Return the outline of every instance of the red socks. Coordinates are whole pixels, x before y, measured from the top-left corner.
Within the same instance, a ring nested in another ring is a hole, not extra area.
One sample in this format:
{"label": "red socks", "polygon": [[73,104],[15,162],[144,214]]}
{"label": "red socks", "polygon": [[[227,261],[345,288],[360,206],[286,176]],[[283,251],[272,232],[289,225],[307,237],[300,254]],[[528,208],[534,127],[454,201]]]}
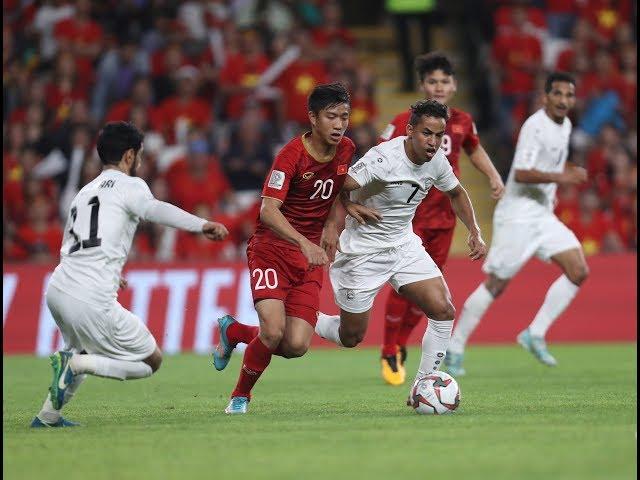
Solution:
{"label": "red socks", "polygon": [[401,326],[398,332],[396,341],[398,345],[402,346],[406,346],[408,339],[410,335],[414,329],[420,322],[425,316],[423,312],[417,307],[411,304],[410,305],[406,312],[404,319]]}
{"label": "red socks", "polygon": [[226,332],[228,340],[233,344],[244,343],[248,344],[259,334],[259,327],[246,325],[236,321],[230,324]]}
{"label": "red socks", "polygon": [[248,345],[245,351],[239,378],[236,386],[232,393],[232,398],[237,396],[251,398],[251,390],[263,372],[269,364],[273,353],[261,340],[257,335]]}
{"label": "red socks", "polygon": [[397,337],[401,328],[406,312],[409,310],[410,304],[406,299],[394,291],[391,291],[387,301],[384,322],[384,332],[382,352],[382,356],[392,356],[396,355],[398,341]]}

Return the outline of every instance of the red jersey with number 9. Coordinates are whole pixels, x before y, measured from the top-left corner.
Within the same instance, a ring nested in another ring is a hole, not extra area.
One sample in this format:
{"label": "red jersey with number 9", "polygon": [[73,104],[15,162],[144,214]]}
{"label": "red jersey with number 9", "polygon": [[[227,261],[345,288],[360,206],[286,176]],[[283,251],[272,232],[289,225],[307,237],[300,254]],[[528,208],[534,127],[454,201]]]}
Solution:
{"label": "red jersey with number 9", "polygon": [[[319,244],[323,227],[333,203],[343,186],[349,166],[355,152],[355,145],[349,138],[343,137],[336,147],[333,157],[324,162],[317,160],[318,155],[310,153],[312,149],[307,141],[307,133],[290,141],[277,155],[265,182],[262,195],[282,201],[281,211],[293,228],[314,243]],[[274,244],[284,244],[290,248],[292,244],[281,238],[259,220],[252,241],[267,241]]]}
{"label": "red jersey with number 9", "polygon": [[[456,176],[459,177],[459,159],[462,147],[470,155],[480,143],[472,117],[468,112],[449,107],[450,118],[447,123],[440,148],[442,149],[450,163]],[[456,227],[456,217],[448,197],[437,189],[431,188],[426,197],[417,208],[413,223],[425,228],[440,229],[446,229]],[[380,136],[379,141],[387,141],[393,138],[406,135],[406,127],[410,118],[410,110],[397,115],[387,127]]]}

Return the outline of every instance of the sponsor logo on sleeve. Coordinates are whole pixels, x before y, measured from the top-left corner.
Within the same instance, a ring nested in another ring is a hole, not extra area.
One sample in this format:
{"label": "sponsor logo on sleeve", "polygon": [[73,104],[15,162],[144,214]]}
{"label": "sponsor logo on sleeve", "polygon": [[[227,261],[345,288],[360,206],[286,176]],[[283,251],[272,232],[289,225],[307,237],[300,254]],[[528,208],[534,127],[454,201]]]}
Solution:
{"label": "sponsor logo on sleeve", "polygon": [[360,171],[366,167],[366,164],[362,161],[360,161],[355,164],[355,165],[351,167],[351,171],[354,173],[356,173]]}
{"label": "sponsor logo on sleeve", "polygon": [[455,134],[464,134],[464,128],[462,125],[456,124],[454,125],[452,125],[452,132]]}
{"label": "sponsor logo on sleeve", "polygon": [[277,170],[273,170],[268,183],[268,187],[276,189],[281,190],[284,184],[285,177],[285,173],[281,171]]}
{"label": "sponsor logo on sleeve", "polygon": [[390,139],[393,134],[395,130],[395,126],[392,124],[388,124],[384,131],[381,133],[380,138],[381,138],[386,141]]}

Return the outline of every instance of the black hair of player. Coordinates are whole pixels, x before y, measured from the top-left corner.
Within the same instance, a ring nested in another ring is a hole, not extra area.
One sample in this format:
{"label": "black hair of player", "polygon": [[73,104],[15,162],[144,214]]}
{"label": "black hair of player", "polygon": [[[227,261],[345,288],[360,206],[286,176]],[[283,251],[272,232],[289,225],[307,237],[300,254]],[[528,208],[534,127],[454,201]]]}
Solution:
{"label": "black hair of player", "polygon": [[410,106],[411,114],[409,122],[414,127],[418,124],[423,116],[428,116],[438,118],[443,118],[446,122],[449,118],[449,110],[447,106],[433,99],[426,100],[421,100]]}
{"label": "black hair of player", "polygon": [[552,88],[554,82],[563,82],[570,83],[576,86],[576,82],[574,77],[570,74],[565,72],[556,71],[549,74],[546,79],[544,89],[547,94],[551,92]]}
{"label": "black hair of player", "polygon": [[316,114],[317,115],[321,110],[341,104],[345,103],[350,105],[350,96],[348,91],[343,84],[336,82],[337,83],[325,84],[316,86],[310,94],[308,98],[308,110]]}
{"label": "black hair of player", "polygon": [[421,55],[415,58],[414,64],[414,68],[418,75],[421,83],[423,82],[425,76],[437,70],[441,70],[445,75],[454,76],[455,72],[452,64],[448,57],[444,54],[436,51]]}
{"label": "black hair of player", "polygon": [[117,122],[110,122],[106,124],[98,134],[97,145],[97,149],[101,162],[105,165],[118,165],[126,151],[133,149],[136,156],[142,145],[144,135],[137,127],[130,123],[122,121]]}

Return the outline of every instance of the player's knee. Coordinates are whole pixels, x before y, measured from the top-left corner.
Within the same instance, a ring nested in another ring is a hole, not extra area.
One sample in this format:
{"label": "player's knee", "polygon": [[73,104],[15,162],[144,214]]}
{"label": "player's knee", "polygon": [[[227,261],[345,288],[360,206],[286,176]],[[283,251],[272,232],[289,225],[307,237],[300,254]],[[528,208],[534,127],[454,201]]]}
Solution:
{"label": "player's knee", "polygon": [[282,327],[278,326],[270,326],[266,328],[261,328],[259,334],[260,338],[265,345],[271,349],[275,349],[281,341],[284,335],[284,324]]}
{"label": "player's knee", "polygon": [[298,358],[304,356],[308,350],[309,346],[306,342],[300,342],[296,343],[288,344],[285,353],[285,357],[290,359],[291,358]]}
{"label": "player's knee", "polygon": [[586,263],[581,263],[568,270],[566,273],[566,275],[569,280],[576,285],[580,286],[587,278],[589,274],[589,269]]}
{"label": "player's knee", "polygon": [[355,347],[360,343],[361,343],[364,337],[364,332],[358,331],[352,331],[350,332],[345,332],[341,334],[341,342],[343,346],[347,348],[351,348]]}
{"label": "player's knee", "polygon": [[493,277],[489,277],[485,283],[485,286],[490,293],[494,299],[503,293],[507,286],[509,281],[504,279],[500,279]]}
{"label": "player's knee", "polygon": [[452,303],[448,299],[444,299],[431,306],[431,311],[428,316],[434,320],[438,320],[442,321],[447,320],[454,320],[456,311]]}
{"label": "player's knee", "polygon": [[161,351],[158,349],[156,349],[153,354],[144,360],[144,362],[148,364],[151,368],[152,369],[152,373],[154,373],[159,370],[160,367],[163,359]]}

